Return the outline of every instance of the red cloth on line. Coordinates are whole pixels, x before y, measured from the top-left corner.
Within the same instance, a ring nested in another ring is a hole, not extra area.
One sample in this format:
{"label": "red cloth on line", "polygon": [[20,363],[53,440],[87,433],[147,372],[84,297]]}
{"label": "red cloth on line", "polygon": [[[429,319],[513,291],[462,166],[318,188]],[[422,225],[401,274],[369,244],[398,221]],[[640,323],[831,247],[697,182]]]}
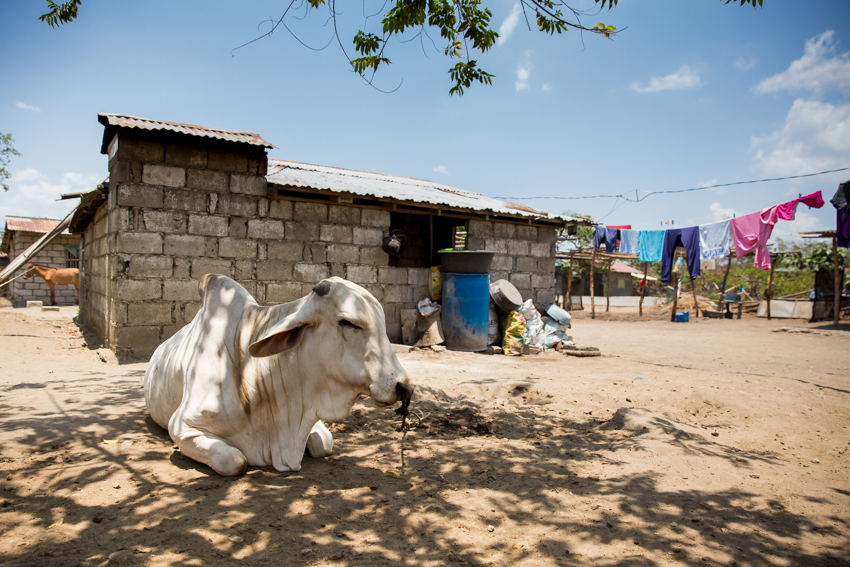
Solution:
{"label": "red cloth on line", "polygon": [[605,224],[606,228],[610,228],[631,230],[631,225],[606,225]]}

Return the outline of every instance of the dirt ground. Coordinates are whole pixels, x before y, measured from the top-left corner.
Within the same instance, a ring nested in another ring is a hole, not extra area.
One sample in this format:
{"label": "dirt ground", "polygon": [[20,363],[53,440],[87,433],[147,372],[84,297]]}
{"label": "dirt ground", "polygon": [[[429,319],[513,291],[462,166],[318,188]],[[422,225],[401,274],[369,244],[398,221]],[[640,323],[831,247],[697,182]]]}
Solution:
{"label": "dirt ground", "polygon": [[[307,459],[297,474],[256,467],[240,478],[224,478],[181,455],[163,430],[147,418],[141,386],[145,362],[118,365],[108,352],[88,344],[73,320],[76,308],[64,306],[59,314],[3,307],[0,317],[0,565],[326,565],[350,567],[376,565],[781,565],[850,565],[850,324],[835,332],[828,325],[789,321],[696,319],[674,325],[658,314],[640,319],[627,308],[597,315],[574,313],[572,336],[580,343],[600,347],[603,357],[575,358],[555,353],[521,357],[422,351],[399,356],[418,387],[412,406],[422,417],[402,440],[392,408],[377,409],[363,399],[345,421],[334,423],[335,453],[329,459]],[[783,326],[814,332],[771,332]]]}

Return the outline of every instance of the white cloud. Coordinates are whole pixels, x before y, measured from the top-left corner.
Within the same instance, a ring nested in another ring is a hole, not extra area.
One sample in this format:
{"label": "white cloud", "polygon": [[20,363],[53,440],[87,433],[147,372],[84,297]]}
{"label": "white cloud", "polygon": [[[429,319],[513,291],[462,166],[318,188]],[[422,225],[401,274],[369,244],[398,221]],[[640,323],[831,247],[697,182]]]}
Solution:
{"label": "white cloud", "polygon": [[0,214],[5,215],[31,217],[63,218],[77,204],[77,200],[56,201],[62,194],[89,191],[93,190],[102,180],[102,176],[72,172],[65,173],[58,183],[51,182],[48,176],[32,168],[28,168],[13,172],[8,182],[10,188],[8,192],[4,194],[0,210]]}
{"label": "white cloud", "polygon": [[711,205],[709,209],[711,217],[714,221],[719,221],[733,218],[737,213],[737,211],[731,208],[726,208],[722,207],[720,203],[716,202]]}
{"label": "white cloud", "polygon": [[763,94],[777,92],[784,90],[791,92],[802,91],[811,91],[818,92],[835,89],[840,91],[850,87],[850,53],[845,53],[835,56],[834,35],[834,30],[828,30],[823,33],[807,41],[804,48],[804,53],[802,57],[792,62],[788,69],[762,81],[751,89],[755,92]]}
{"label": "white cloud", "polygon": [[637,83],[632,83],[631,88],[636,91],[643,93],[649,93],[667,90],[674,90],[698,87],[702,85],[699,75],[687,65],[682,65],[677,72],[663,77],[652,77],[648,86],[642,86]]}
{"label": "white cloud", "polygon": [[524,65],[519,65],[517,69],[517,80],[515,86],[517,92],[528,91],[529,89],[528,78],[529,80],[530,73],[532,66],[529,62]]}
{"label": "white cloud", "polygon": [[784,128],[771,134],[751,139],[751,147],[756,150],[755,161],[767,174],[780,176],[804,174],[846,166],[850,150],[850,103],[837,106],[827,103],[797,99],[793,104],[787,116]]}
{"label": "white cloud", "polygon": [[752,68],[756,64],[756,60],[753,56],[748,58],[741,58],[737,59],[734,63],[734,67],[740,70],[748,70]]}
{"label": "white cloud", "polygon": [[27,111],[36,112],[40,112],[40,109],[32,105],[19,101],[18,100],[15,104],[17,108]]}
{"label": "white cloud", "polygon": [[513,5],[511,12],[505,20],[504,20],[499,29],[499,36],[496,41],[497,46],[501,46],[510,36],[518,24],[523,11],[519,2],[518,2]]}
{"label": "white cloud", "polygon": [[552,88],[551,84],[547,83],[544,83],[542,87],[542,91],[545,92],[552,92]]}
{"label": "white cloud", "polygon": [[450,175],[447,169],[444,165],[439,165],[433,168],[434,172],[446,175]]}

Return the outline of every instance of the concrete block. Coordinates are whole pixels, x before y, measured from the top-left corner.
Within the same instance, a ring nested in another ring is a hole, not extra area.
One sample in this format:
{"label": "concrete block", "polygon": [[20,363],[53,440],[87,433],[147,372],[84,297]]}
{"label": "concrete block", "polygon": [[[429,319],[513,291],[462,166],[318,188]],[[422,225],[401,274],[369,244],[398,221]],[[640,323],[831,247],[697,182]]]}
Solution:
{"label": "concrete block", "polygon": [[541,288],[553,289],[555,285],[555,279],[554,268],[552,273],[546,275],[538,274],[532,274],[531,284],[532,288],[538,289]]}
{"label": "concrete block", "polygon": [[263,197],[258,200],[258,215],[261,219],[269,216],[270,200],[271,199]]}
{"label": "concrete block", "polygon": [[200,309],[202,305],[202,302],[194,302],[186,303],[183,307],[183,316],[185,324],[192,321],[192,320]]}
{"label": "concrete block", "polygon": [[257,242],[251,239],[229,238],[221,238],[219,241],[219,256],[223,258],[257,258]]}
{"label": "concrete block", "polygon": [[333,224],[320,225],[320,240],[324,242],[330,242],[350,244],[353,240],[352,233],[352,226]]}
{"label": "concrete block", "polygon": [[303,253],[303,261],[310,263],[324,263],[328,261],[328,256],[327,245],[316,243],[305,243]]}
{"label": "concrete block", "polygon": [[164,302],[148,302],[144,303],[128,303],[128,324],[133,325],[139,323],[143,323],[147,325],[155,325],[168,324],[172,323],[172,304]]}
{"label": "concrete block", "polygon": [[218,150],[209,149],[208,154],[208,168],[216,170],[243,173],[247,172],[247,167],[248,157],[244,154]]}
{"label": "concrete block", "polygon": [[272,218],[276,218],[284,220],[288,220],[292,219],[292,203],[291,201],[276,199],[271,199],[270,202],[268,216]]}
{"label": "concrete block", "polygon": [[117,206],[129,207],[162,208],[164,196],[164,190],[160,187],[154,187],[142,184],[122,184],[118,186],[117,195]]}
{"label": "concrete block", "polygon": [[346,266],[341,263],[329,263],[330,270],[329,277],[339,277],[345,279],[346,277]]}
{"label": "concrete block", "polygon": [[297,282],[282,282],[278,283],[270,283],[266,286],[265,297],[265,301],[270,304],[279,304],[294,301],[303,297],[301,293],[301,284]]}
{"label": "concrete block", "polygon": [[327,266],[322,264],[302,263],[296,263],[293,268],[293,277],[296,281],[314,284],[328,277],[328,270]]}
{"label": "concrete block", "polygon": [[408,270],[407,268],[387,267],[378,268],[378,282],[382,284],[407,284],[409,277]]}
{"label": "concrete block", "polygon": [[538,267],[538,261],[536,258],[525,256],[518,256],[515,261],[515,267],[516,271],[521,272],[536,272]]}
{"label": "concrete block", "polygon": [[212,236],[226,236],[228,229],[228,221],[226,217],[203,215],[199,215],[189,214],[188,233],[193,234]]}
{"label": "concrete block", "polygon": [[317,224],[304,222],[286,222],[284,231],[286,240],[293,240],[314,242],[319,240],[319,227]]}
{"label": "concrete block", "polygon": [[359,247],[354,245],[338,244],[329,244],[327,247],[327,261],[331,262],[348,263],[357,258],[360,251]]}
{"label": "concrete block", "polygon": [[35,301],[31,300],[26,302],[26,307],[29,308],[39,308],[39,309],[43,307],[43,302],[41,301]]}
{"label": "concrete block", "polygon": [[383,292],[383,302],[388,303],[411,303],[414,301],[413,294],[413,288],[408,285],[385,285]]}
{"label": "concrete block", "polygon": [[261,177],[252,175],[235,174],[231,174],[230,185],[230,192],[232,193],[252,195],[265,197],[268,193],[268,184],[265,177]]}
{"label": "concrete block", "polygon": [[551,227],[538,227],[538,242],[542,242],[548,244],[555,244],[557,237],[557,232],[555,228]]}
{"label": "concrete block", "polygon": [[130,277],[145,277],[168,278],[172,278],[173,260],[170,256],[162,255],[151,256],[141,255],[131,256],[131,260],[127,264],[127,272]]}
{"label": "concrete block", "polygon": [[259,239],[280,239],[284,237],[284,225],[281,220],[261,219],[252,219],[248,221],[248,237]]}
{"label": "concrete block", "polygon": [[163,282],[162,295],[162,299],[166,301],[197,301],[200,297],[199,286],[199,282],[194,280],[185,281],[171,280],[167,280]]}
{"label": "concrete block", "polygon": [[145,229],[149,232],[175,233],[182,234],[186,232],[186,217],[185,213],[175,211],[161,210],[145,210],[143,213]]}
{"label": "concrete block", "polygon": [[[509,282],[519,289],[520,288],[527,289],[531,288],[531,275],[526,273],[517,273],[515,272],[510,274],[509,279],[508,277]],[[528,296],[523,296],[524,299],[528,299]]]}
{"label": "concrete block", "polygon": [[380,302],[383,300],[383,286],[379,284],[360,284],[365,289],[372,295]]}
{"label": "concrete block", "polygon": [[516,225],[510,223],[500,222],[493,222],[493,236],[496,238],[507,239],[514,238],[516,234]]}
{"label": "concrete block", "polygon": [[514,270],[514,257],[502,254],[495,255],[491,264],[491,273],[496,271],[500,271],[509,272]]}
{"label": "concrete block", "polygon": [[414,347],[401,344],[391,344],[394,353],[399,354],[406,354],[410,353]]}
{"label": "concrete block", "polygon": [[361,212],[361,225],[364,226],[388,228],[391,222],[390,212],[376,209],[363,209]]}
{"label": "concrete block", "polygon": [[229,221],[228,233],[230,237],[237,238],[246,238],[248,233],[247,225],[248,227],[247,218],[231,217]]}
{"label": "concrete block", "polygon": [[411,285],[424,287],[426,288],[430,288],[430,276],[431,272],[430,268],[408,268],[408,279],[407,283]]}
{"label": "concrete block", "polygon": [[294,202],[294,209],[293,218],[301,222],[310,223],[325,223],[328,219],[328,205],[319,203],[301,202]]}
{"label": "concrete block", "polygon": [[378,281],[378,272],[377,268],[373,266],[357,265],[348,265],[346,268],[346,279],[358,284],[375,283]]}
{"label": "concrete block", "polygon": [[538,236],[538,231],[537,227],[531,226],[516,225],[516,238],[520,239],[529,240],[537,240]]}
{"label": "concrete block", "polygon": [[186,170],[183,168],[171,166],[155,164],[149,164],[145,163],[143,167],[142,179],[143,183],[168,187],[185,187],[186,181]]}
{"label": "concrete block", "polygon": [[224,193],[229,191],[230,184],[229,175],[225,172],[206,169],[193,169],[191,168],[187,170],[187,177],[186,186],[190,188],[213,193]]}
{"label": "concrete block", "polygon": [[167,144],[165,147],[165,163],[171,165],[183,167],[207,168],[208,151],[205,149],[179,145]]}
{"label": "concrete block", "polygon": [[538,267],[537,272],[543,272],[554,271],[554,258],[550,257],[546,257],[538,259]]}
{"label": "concrete block", "polygon": [[257,300],[257,292],[256,294],[257,284],[264,288],[266,286],[263,284],[259,284],[253,280],[237,280],[237,284],[238,283],[253,297]]}
{"label": "concrete block", "polygon": [[361,209],[356,207],[331,205],[328,212],[328,219],[330,223],[353,225],[360,225]]}
{"label": "concrete block", "polygon": [[174,260],[173,273],[172,277],[178,279],[186,279],[190,277],[190,273],[191,261],[189,258],[175,258]]}
{"label": "concrete block", "polygon": [[181,323],[181,324],[164,325],[162,328],[161,339],[163,342],[178,332],[185,325]]}
{"label": "concrete block", "polygon": [[217,210],[218,214],[231,216],[252,217],[257,216],[257,199],[253,197],[241,195],[223,194],[218,199],[218,206]]}
{"label": "concrete block", "polygon": [[207,194],[197,190],[190,190],[167,188],[165,191],[164,208],[168,209],[191,212],[208,212]]}
{"label": "concrete block", "polygon": [[486,239],[483,237],[471,236],[467,236],[466,243],[466,250],[486,250]]}
{"label": "concrete block", "polygon": [[205,250],[204,256],[208,258],[219,258],[218,249],[218,238],[210,236],[205,238],[204,236]]}
{"label": "concrete block", "polygon": [[554,245],[541,242],[531,242],[530,252],[532,256],[540,258],[543,257],[554,257]]}
{"label": "concrete block", "polygon": [[115,294],[115,299],[127,301],[143,301],[157,299],[161,299],[162,282],[159,280],[138,280],[121,278],[116,280],[114,284]]}
{"label": "concrete block", "polygon": [[367,227],[360,227],[356,226],[352,228],[353,238],[353,243],[358,245],[381,246],[383,239],[383,230],[379,228]]}
{"label": "concrete block", "polygon": [[164,145],[156,142],[126,138],[121,137],[116,158],[133,161],[153,163],[162,162],[164,159]]}
{"label": "concrete block", "polygon": [[223,260],[204,258],[200,258],[192,261],[191,273],[191,277],[196,280],[200,280],[203,275],[210,274],[220,274],[231,277],[231,262],[228,260]]}
{"label": "concrete block", "polygon": [[389,256],[384,252],[380,246],[368,247],[365,246],[360,248],[360,263],[377,266],[387,266],[389,261]]}
{"label": "concrete block", "polygon": [[[496,252],[497,255],[502,254],[508,254],[508,240],[501,238],[489,238],[485,239],[485,243],[484,250]],[[494,230],[496,226],[500,226],[498,224],[494,224]]]}
{"label": "concrete block", "polygon": [[254,260],[236,260],[234,263],[234,277],[237,281],[244,280],[253,280],[255,276],[254,270],[255,264]]}
{"label": "concrete block", "polygon": [[129,326],[115,328],[115,344],[112,348],[120,348],[133,350],[135,349],[154,348],[160,344],[160,328],[156,326]]}
{"label": "concrete block", "polygon": [[471,219],[466,221],[466,225],[468,237],[488,238],[493,237],[493,222],[473,219]]}
{"label": "concrete block", "polygon": [[162,235],[153,233],[127,232],[121,232],[117,234],[116,251],[120,253],[135,254],[162,254]]}
{"label": "concrete block", "polygon": [[267,244],[267,257],[271,260],[282,260],[292,262],[303,260],[304,246],[304,242],[278,241],[274,241]]}
{"label": "concrete block", "polygon": [[256,267],[256,279],[259,281],[287,281],[292,279],[293,275],[293,264],[272,260],[266,260],[264,261],[258,261]]}
{"label": "concrete block", "polygon": [[529,242],[526,241],[509,239],[507,242],[507,253],[514,256],[527,256],[529,253]]}
{"label": "concrete block", "polygon": [[554,289],[550,288],[548,289],[540,289],[535,292],[535,296],[534,298],[535,302],[545,307],[552,304],[555,300],[555,296]]}

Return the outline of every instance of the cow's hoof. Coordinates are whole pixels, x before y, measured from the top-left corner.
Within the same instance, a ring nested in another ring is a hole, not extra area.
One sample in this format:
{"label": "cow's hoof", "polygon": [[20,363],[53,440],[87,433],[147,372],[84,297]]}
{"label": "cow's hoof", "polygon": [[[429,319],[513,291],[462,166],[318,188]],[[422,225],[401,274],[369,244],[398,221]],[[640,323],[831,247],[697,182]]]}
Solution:
{"label": "cow's hoof", "polygon": [[308,437],[306,447],[309,456],[316,458],[328,457],[332,454],[333,448],[333,438],[331,433],[324,425],[321,421],[314,425]]}

